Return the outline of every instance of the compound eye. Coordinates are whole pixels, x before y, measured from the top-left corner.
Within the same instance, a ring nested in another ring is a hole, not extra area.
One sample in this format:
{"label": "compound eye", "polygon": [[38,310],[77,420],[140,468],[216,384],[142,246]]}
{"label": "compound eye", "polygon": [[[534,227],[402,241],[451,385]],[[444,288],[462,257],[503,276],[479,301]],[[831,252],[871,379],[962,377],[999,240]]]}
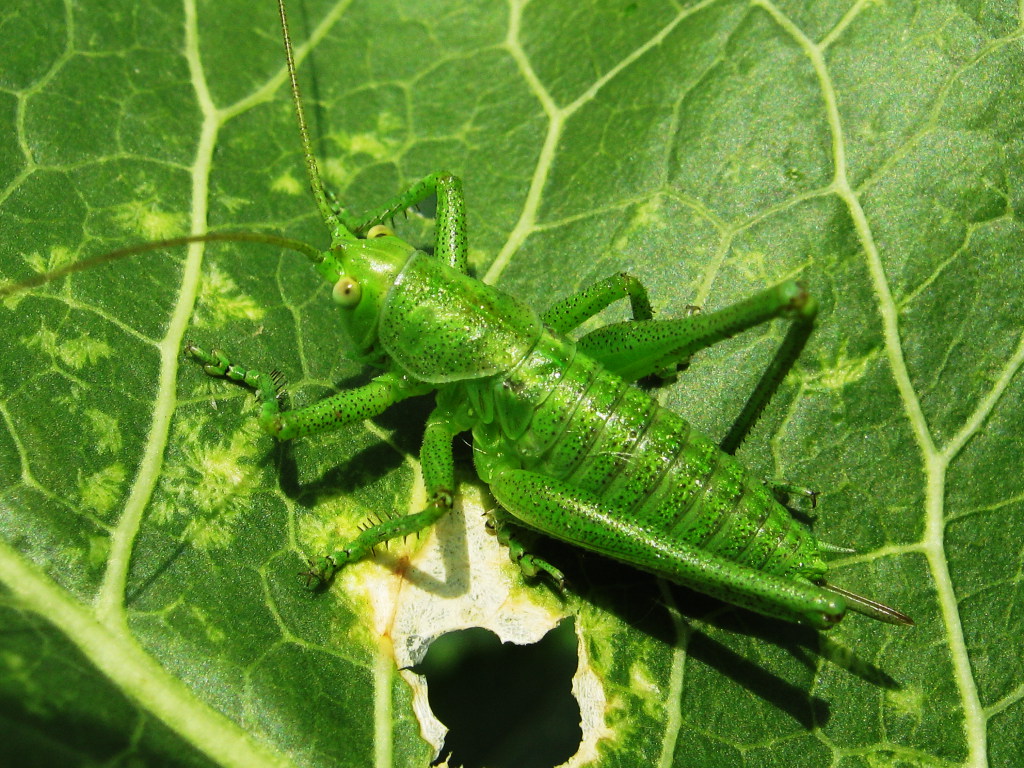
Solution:
{"label": "compound eye", "polygon": [[350,276],[342,276],[335,284],[332,291],[332,297],[335,302],[345,308],[353,308],[358,304],[361,298],[361,287],[359,283]]}
{"label": "compound eye", "polygon": [[379,224],[372,227],[366,234],[366,239],[370,239],[387,236],[393,236],[394,232],[388,227],[384,225]]}

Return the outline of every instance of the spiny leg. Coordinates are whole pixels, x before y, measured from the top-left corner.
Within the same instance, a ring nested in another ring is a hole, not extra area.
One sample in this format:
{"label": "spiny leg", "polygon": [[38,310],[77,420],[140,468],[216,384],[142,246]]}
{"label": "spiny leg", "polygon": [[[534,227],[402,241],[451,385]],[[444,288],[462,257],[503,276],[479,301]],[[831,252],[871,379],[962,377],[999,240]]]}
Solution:
{"label": "spiny leg", "polygon": [[318,433],[346,424],[373,417],[382,413],[393,404],[408,397],[428,391],[425,387],[413,388],[391,373],[382,374],[363,386],[350,390],[343,391],[303,408],[291,410],[282,407],[283,389],[280,374],[264,374],[244,367],[230,361],[224,353],[216,349],[209,352],[193,344],[185,346],[185,355],[202,365],[204,372],[211,376],[225,378],[243,383],[254,389],[257,399],[261,404],[259,422],[264,431],[282,440]]}
{"label": "spiny leg", "polygon": [[421,466],[428,499],[427,506],[419,512],[384,520],[365,528],[356,538],[335,545],[330,553],[310,560],[310,570],[306,573],[308,585],[318,586],[327,582],[348,563],[356,561],[372,553],[375,547],[397,537],[404,537],[430,526],[452,508],[454,496],[454,463],[452,449],[452,438],[462,429],[454,424],[447,409],[435,408],[428,419],[421,449]]}

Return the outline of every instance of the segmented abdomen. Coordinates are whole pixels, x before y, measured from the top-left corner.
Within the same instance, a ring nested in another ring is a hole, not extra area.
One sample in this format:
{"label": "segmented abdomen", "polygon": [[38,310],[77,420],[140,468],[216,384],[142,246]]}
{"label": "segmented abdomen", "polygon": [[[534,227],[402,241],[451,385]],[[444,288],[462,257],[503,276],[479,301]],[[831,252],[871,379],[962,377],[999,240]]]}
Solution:
{"label": "segmented abdomen", "polygon": [[759,481],[750,479],[742,466],[675,413],[664,408],[643,391],[606,370],[563,338],[546,331],[535,349],[508,374],[467,386],[467,393],[481,423],[474,431],[475,446],[485,457],[478,465],[515,466],[558,479],[590,492],[647,529],[745,565],[777,575],[800,575],[815,581],[826,571],[813,539],[770,494]]}

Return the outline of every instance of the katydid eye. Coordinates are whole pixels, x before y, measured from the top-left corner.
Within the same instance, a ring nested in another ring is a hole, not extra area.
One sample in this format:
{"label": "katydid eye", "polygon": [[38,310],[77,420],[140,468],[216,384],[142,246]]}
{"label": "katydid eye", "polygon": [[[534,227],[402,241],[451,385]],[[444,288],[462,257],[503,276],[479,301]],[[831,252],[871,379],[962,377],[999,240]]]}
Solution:
{"label": "katydid eye", "polygon": [[350,276],[342,276],[335,284],[332,291],[332,297],[335,302],[345,308],[353,308],[358,304],[361,298],[361,287],[359,283]]}
{"label": "katydid eye", "polygon": [[387,226],[378,224],[372,227],[366,234],[366,239],[370,239],[387,236],[393,236],[393,231]]}

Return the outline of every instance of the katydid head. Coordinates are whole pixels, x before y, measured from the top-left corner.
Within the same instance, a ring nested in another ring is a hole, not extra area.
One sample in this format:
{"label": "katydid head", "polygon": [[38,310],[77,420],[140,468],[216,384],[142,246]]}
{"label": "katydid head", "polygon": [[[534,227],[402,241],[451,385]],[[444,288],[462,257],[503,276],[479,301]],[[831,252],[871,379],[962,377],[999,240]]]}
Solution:
{"label": "katydid head", "polygon": [[337,241],[324,255],[317,268],[321,275],[332,287],[332,297],[342,310],[343,329],[348,338],[347,346],[355,357],[370,363],[378,357],[377,345],[378,320],[385,297],[408,260],[415,251],[413,247],[396,236],[386,227],[378,225],[370,229],[364,239]]}

